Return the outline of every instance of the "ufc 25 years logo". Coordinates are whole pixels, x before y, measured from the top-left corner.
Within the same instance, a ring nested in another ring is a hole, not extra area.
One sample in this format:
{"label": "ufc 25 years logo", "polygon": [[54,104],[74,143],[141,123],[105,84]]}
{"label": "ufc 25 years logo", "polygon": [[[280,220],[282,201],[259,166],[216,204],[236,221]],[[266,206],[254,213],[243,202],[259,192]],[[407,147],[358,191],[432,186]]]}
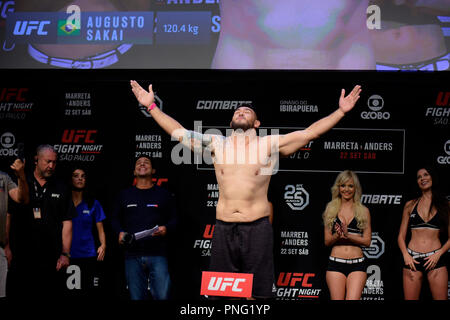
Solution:
{"label": "ufc 25 years logo", "polygon": [[309,194],[304,188],[302,184],[298,184],[294,185],[290,184],[285,186],[285,190],[284,197],[285,200],[287,205],[293,210],[297,211],[299,210],[303,210],[309,203]]}

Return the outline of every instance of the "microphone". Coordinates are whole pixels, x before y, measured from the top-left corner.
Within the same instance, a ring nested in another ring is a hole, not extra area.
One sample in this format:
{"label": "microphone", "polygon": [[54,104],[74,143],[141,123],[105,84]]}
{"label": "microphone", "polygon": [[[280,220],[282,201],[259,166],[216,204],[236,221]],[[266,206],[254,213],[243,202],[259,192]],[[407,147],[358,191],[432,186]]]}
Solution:
{"label": "microphone", "polygon": [[130,245],[136,241],[150,237],[158,230],[159,226],[157,224],[155,227],[135,233],[134,234],[125,232],[123,237],[122,240],[122,244],[126,245]]}

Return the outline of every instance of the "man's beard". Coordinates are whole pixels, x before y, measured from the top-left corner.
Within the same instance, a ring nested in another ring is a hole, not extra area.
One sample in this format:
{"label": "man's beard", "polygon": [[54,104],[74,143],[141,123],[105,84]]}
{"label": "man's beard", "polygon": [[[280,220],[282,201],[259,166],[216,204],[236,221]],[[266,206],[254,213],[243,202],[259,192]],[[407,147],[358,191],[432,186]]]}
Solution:
{"label": "man's beard", "polygon": [[45,171],[40,171],[40,175],[42,178],[43,179],[47,180],[51,178],[53,176],[54,172],[54,170],[43,170]]}
{"label": "man's beard", "polygon": [[244,131],[244,132],[248,130],[254,128],[248,122],[244,122],[238,123],[232,120],[231,127],[233,130],[237,130],[239,129]]}

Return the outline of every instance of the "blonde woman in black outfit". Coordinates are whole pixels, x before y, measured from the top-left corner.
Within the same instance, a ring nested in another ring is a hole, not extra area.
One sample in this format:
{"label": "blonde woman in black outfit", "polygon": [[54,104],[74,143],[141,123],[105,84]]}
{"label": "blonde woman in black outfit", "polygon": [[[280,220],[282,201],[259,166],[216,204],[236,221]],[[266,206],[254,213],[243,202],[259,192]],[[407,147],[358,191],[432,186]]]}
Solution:
{"label": "blonde woman in black outfit", "polygon": [[365,260],[361,246],[370,246],[371,240],[371,227],[370,214],[368,208],[361,204],[361,186],[357,175],[351,171],[347,170],[340,173],[331,189],[332,193],[332,200],[328,203],[323,215],[325,243],[326,246],[332,246],[326,277],[327,284],[330,292],[330,296],[332,300],[360,300],[367,277]]}

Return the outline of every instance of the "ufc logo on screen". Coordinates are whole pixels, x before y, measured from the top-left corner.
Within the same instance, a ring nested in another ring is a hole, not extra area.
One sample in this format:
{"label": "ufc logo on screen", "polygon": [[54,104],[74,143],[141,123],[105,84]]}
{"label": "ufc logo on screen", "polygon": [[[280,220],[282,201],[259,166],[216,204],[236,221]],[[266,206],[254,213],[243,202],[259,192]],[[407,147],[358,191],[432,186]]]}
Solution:
{"label": "ufc logo on screen", "polygon": [[51,25],[51,21],[17,21],[13,32],[14,35],[30,35],[34,32],[32,31],[34,30],[36,34],[40,36],[46,35],[49,33],[43,28],[47,25]]}
{"label": "ufc logo on screen", "polygon": [[253,274],[237,273],[209,272],[202,272],[201,295],[219,296],[234,297],[238,297],[249,298],[252,294]]}

